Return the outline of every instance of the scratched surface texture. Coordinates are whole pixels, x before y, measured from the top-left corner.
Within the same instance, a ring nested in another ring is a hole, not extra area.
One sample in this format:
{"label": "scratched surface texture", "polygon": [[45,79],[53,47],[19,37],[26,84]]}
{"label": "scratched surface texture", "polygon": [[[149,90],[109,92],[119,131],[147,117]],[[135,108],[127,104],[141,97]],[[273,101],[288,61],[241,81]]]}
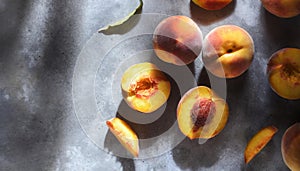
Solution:
{"label": "scratched surface texture", "polygon": [[[265,72],[268,59],[272,53],[284,47],[300,47],[300,16],[289,19],[280,19],[270,14],[262,8],[260,1],[235,0],[228,6],[222,10],[213,12],[201,9],[188,0],[166,0],[162,1],[144,0],[143,8],[139,13],[158,13],[170,15],[185,15],[191,17],[200,27],[204,36],[215,27],[226,24],[233,24],[243,27],[252,35],[255,45],[255,53],[253,62],[247,72],[235,79],[226,80],[227,86],[227,99],[230,109],[229,119],[225,128],[219,135],[203,144],[185,138],[174,148],[161,155],[146,159],[130,159],[118,157],[104,151],[91,141],[82,129],[76,117],[73,104],[72,87],[73,73],[77,58],[87,41],[96,34],[98,29],[123,17],[137,5],[127,0],[123,1],[107,0],[66,1],[56,0],[49,1],[11,0],[1,0],[0,5],[0,163],[0,170],[112,170],[250,170],[288,170],[281,157],[280,145],[282,136],[287,127],[296,122],[300,122],[300,101],[287,101],[277,96],[270,88],[267,81]],[[250,138],[263,127],[274,124],[279,130],[275,136],[259,155],[254,158],[248,166],[244,164],[244,150]],[[199,61],[193,65],[198,85],[207,85],[206,72],[198,65]],[[107,34],[102,36],[116,36]],[[111,143],[118,143],[116,139]]]}

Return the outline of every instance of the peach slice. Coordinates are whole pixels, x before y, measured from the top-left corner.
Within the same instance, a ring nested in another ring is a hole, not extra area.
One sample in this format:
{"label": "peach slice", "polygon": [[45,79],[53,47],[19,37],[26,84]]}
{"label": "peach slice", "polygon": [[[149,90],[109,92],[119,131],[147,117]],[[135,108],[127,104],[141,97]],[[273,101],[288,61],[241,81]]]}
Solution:
{"label": "peach slice", "polygon": [[247,70],[252,62],[253,58],[254,50],[254,44],[252,38],[249,33],[240,27],[233,25],[224,25],[216,28],[210,31],[204,40],[202,58],[205,66],[210,72],[219,77],[224,78],[233,78],[239,76]]}
{"label": "peach slice", "polygon": [[300,0],[261,0],[262,3],[265,9],[278,17],[285,18],[290,18],[296,16],[300,14]]}
{"label": "peach slice", "polygon": [[139,153],[139,143],[138,138],[136,134],[130,127],[127,123],[122,120],[118,118],[113,118],[107,121],[106,122],[106,123],[110,130],[115,136],[118,140],[123,146],[126,149],[135,157],[137,157]]}
{"label": "peach slice", "polygon": [[248,143],[244,153],[245,162],[246,164],[250,162],[267,144],[278,130],[276,127],[272,126],[268,126],[268,127],[262,129],[256,134],[255,134],[252,138]]}
{"label": "peach slice", "polygon": [[225,126],[227,122],[229,111],[228,106],[225,100],[217,96],[210,88],[203,86],[199,86],[194,88],[193,88],[186,93],[181,99],[178,105],[177,110],[177,114],[178,124],[180,129],[183,134],[191,139],[200,138],[208,139],[213,137],[217,135]]}
{"label": "peach slice", "polygon": [[288,128],[284,134],[282,138],[281,147],[282,156],[285,163],[292,171],[299,171],[300,169],[300,123],[295,123],[295,124]]}
{"label": "peach slice", "polygon": [[209,10],[219,10],[223,8],[229,4],[229,3],[233,1],[231,0],[192,0],[195,4],[204,9]]}
{"label": "peach slice", "polygon": [[177,65],[185,65],[190,63],[194,61],[199,55],[201,51],[202,47],[202,39],[203,39],[201,30],[198,26],[193,20],[188,17],[184,16],[172,16],[165,19],[159,23],[154,32],[153,39],[153,44],[154,50],[158,58],[159,58],[163,61]]}
{"label": "peach slice", "polygon": [[268,64],[267,69],[268,80],[271,87],[278,95],[286,99],[293,100],[299,99],[300,97],[300,49],[296,48],[284,48],[280,50],[279,50],[273,54],[272,55],[269,60]]}
{"label": "peach slice", "polygon": [[170,94],[170,83],[164,73],[158,69],[155,65],[151,63],[146,62],[142,63],[136,64],[128,68],[122,76],[121,85],[123,97],[127,104],[132,108],[138,111],[145,113],[150,113],[156,110],[164,104],[167,100]]}

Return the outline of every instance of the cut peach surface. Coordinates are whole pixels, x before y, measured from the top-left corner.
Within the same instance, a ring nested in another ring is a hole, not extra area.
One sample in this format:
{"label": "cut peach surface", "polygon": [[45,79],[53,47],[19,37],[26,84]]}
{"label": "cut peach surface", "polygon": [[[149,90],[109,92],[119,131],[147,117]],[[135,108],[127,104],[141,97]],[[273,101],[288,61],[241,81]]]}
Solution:
{"label": "cut peach surface", "polygon": [[293,171],[299,171],[300,169],[300,123],[295,123],[295,124],[288,128],[284,134],[282,138],[281,149],[283,159],[286,165]]}
{"label": "cut peach surface", "polygon": [[186,16],[171,16],[161,21],[155,29],[153,37],[153,48],[158,58],[165,62],[170,63],[177,65],[185,65],[190,63],[194,61],[199,55],[201,51],[202,47],[202,33],[200,29],[196,23],[190,18]]}
{"label": "cut peach surface", "polygon": [[249,67],[252,62],[254,53],[254,43],[252,38],[248,32],[242,28],[238,26],[232,25],[222,25],[210,31],[206,37],[203,44],[203,48],[202,59],[205,67],[213,74],[219,77],[224,78],[234,78],[239,76],[245,72]]}
{"label": "cut peach surface", "polygon": [[106,122],[106,123],[110,130],[115,136],[118,140],[123,146],[126,149],[135,157],[137,157],[139,153],[139,143],[138,138],[136,134],[130,127],[127,123],[122,120],[118,118],[113,118],[107,121]]}
{"label": "cut peach surface", "polygon": [[128,68],[125,72],[122,77],[121,85],[123,97],[127,104],[132,108],[138,111],[145,113],[150,113],[156,110],[164,104],[167,100],[170,94],[170,89],[171,89],[169,81],[163,72],[158,69],[155,65],[151,63],[146,62],[142,63],[136,64]]}
{"label": "cut peach surface", "polygon": [[231,0],[192,0],[195,4],[204,9],[209,10],[219,10],[223,8],[229,4],[229,3],[233,1]]}
{"label": "cut peach surface", "polygon": [[276,52],[270,57],[267,68],[267,73],[269,82],[272,89],[280,96],[284,98],[292,100],[299,99],[300,97],[300,49],[296,48],[285,48]]}
{"label": "cut peach surface", "polygon": [[191,139],[200,138],[208,139],[213,137],[217,135],[226,125],[229,112],[228,106],[225,100],[217,96],[210,88],[203,86],[198,86],[188,91],[181,99],[178,105],[177,110],[177,119],[179,127],[182,133]]}
{"label": "cut peach surface", "polygon": [[257,133],[252,138],[248,143],[244,153],[245,162],[246,164],[250,162],[267,144],[272,138],[277,131],[278,130],[276,127],[272,126],[267,126],[269,127],[264,128]]}

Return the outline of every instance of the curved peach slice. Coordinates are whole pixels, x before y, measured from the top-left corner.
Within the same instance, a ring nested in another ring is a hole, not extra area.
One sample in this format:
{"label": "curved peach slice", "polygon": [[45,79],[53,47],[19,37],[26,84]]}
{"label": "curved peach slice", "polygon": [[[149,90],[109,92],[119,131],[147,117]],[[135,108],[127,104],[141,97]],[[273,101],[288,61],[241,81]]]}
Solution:
{"label": "curved peach slice", "polygon": [[267,126],[269,127],[264,128],[261,130],[255,135],[252,138],[248,143],[244,153],[245,162],[246,164],[250,162],[266,145],[272,138],[277,131],[278,130],[276,127],[272,126]]}
{"label": "curved peach slice", "polygon": [[229,110],[226,101],[217,96],[210,88],[203,86],[198,86],[188,91],[181,99],[178,105],[177,110],[177,114],[178,124],[180,129],[182,133],[191,139],[200,138],[208,139],[213,137],[217,135],[225,126],[228,118]]}
{"label": "curved peach slice", "polygon": [[132,108],[138,111],[146,113],[150,113],[156,110],[164,104],[167,100],[170,94],[170,83],[169,81],[162,71],[159,70],[155,65],[151,63],[146,62],[142,63],[136,64],[127,69],[123,75],[121,85],[123,97],[127,104]]}
{"label": "curved peach slice", "polygon": [[153,47],[156,54],[158,58],[159,58],[163,61],[177,65],[184,65],[188,64],[192,62],[197,58],[201,51],[202,47],[202,33],[200,29],[196,23],[190,18],[185,16],[172,16],[165,19],[159,23],[154,32],[153,39]]}
{"label": "curved peach slice", "polygon": [[254,51],[254,43],[252,38],[248,32],[242,28],[234,25],[224,25],[216,28],[210,31],[206,37],[203,44],[203,51],[202,56],[203,62],[207,70],[208,70],[215,75],[222,78],[234,78],[239,76],[245,72],[249,67],[253,60]]}
{"label": "curved peach slice", "polygon": [[299,171],[300,169],[300,123],[296,123],[287,129],[282,138],[281,149],[283,159],[286,165],[293,171]]}
{"label": "curved peach slice", "polygon": [[299,99],[300,99],[300,49],[296,48],[285,48],[276,52],[270,57],[267,68],[268,79],[271,87],[278,95],[284,98],[292,100]]}
{"label": "curved peach slice", "polygon": [[136,134],[130,127],[127,123],[122,120],[118,118],[113,118],[107,121],[106,122],[106,123],[110,130],[115,136],[122,145],[135,157],[137,157],[139,153],[139,145],[138,138]]}

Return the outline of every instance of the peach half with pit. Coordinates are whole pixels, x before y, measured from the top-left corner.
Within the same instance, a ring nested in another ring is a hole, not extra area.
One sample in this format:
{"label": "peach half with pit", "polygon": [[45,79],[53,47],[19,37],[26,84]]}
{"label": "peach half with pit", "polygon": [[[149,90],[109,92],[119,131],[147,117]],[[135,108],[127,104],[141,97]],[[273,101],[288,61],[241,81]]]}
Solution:
{"label": "peach half with pit", "polygon": [[263,7],[268,11],[278,17],[285,18],[290,18],[296,16],[300,14],[300,0],[261,0]]}
{"label": "peach half with pit", "polygon": [[286,99],[293,100],[300,99],[300,49],[296,48],[283,48],[272,54],[267,65],[267,70],[268,80],[271,87],[278,95]]}
{"label": "peach half with pit", "polygon": [[233,25],[224,25],[216,28],[210,31],[206,37],[203,44],[202,60],[206,68],[213,74],[219,77],[224,78],[234,78],[239,76],[245,72],[249,67],[252,62],[254,53],[254,43],[249,33],[241,27]]}
{"label": "peach half with pit", "polygon": [[209,10],[219,10],[225,7],[231,2],[233,1],[231,0],[192,0],[195,4],[204,9]]}
{"label": "peach half with pit", "polygon": [[285,132],[282,138],[281,147],[282,156],[285,163],[288,167],[290,169],[293,171],[299,171],[300,169],[300,123],[295,123],[295,124],[289,127]]}
{"label": "peach half with pit", "polygon": [[169,81],[164,73],[160,70],[153,64],[148,62],[136,64],[128,68],[124,73],[122,77],[121,83],[122,93],[124,100],[132,109],[145,113],[150,113],[156,110],[162,106],[168,99],[171,90],[171,86]]}
{"label": "peach half with pit", "polygon": [[205,86],[199,86],[191,89],[186,93],[184,95],[179,102],[177,109],[177,119],[179,128],[183,134],[191,139],[201,138],[206,139],[212,138],[221,132],[226,125],[229,113],[229,109],[227,104],[225,100],[221,98],[211,89]]}
{"label": "peach half with pit", "polygon": [[190,63],[194,61],[199,55],[201,51],[202,47],[202,33],[200,29],[196,23],[190,18],[186,16],[171,16],[161,21],[155,29],[153,37],[153,47],[156,54],[158,58],[165,62],[170,63],[177,65],[185,65]]}

